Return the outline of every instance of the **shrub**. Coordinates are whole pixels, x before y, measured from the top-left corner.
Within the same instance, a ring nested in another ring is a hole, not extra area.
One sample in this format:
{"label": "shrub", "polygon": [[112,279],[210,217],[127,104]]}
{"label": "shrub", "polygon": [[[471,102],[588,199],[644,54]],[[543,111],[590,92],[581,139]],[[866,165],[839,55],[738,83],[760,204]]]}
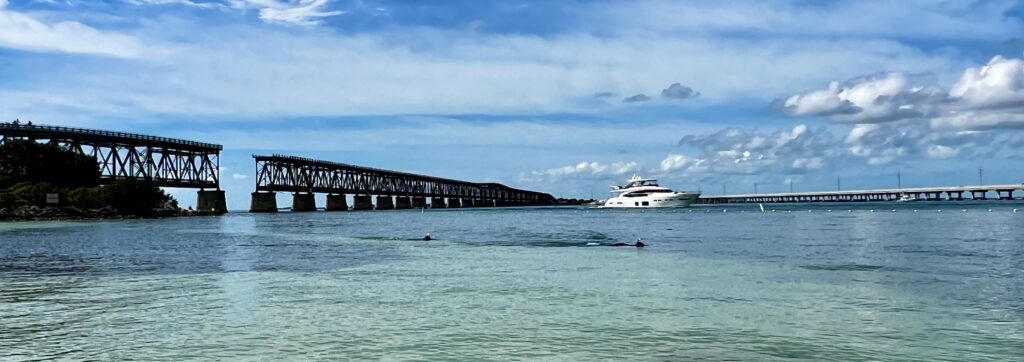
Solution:
{"label": "shrub", "polygon": [[47,183],[57,186],[77,188],[78,187],[90,187],[98,185],[100,180],[100,170],[97,161],[92,157],[48,143],[46,144],[23,140],[6,140],[0,147],[0,188],[10,187],[16,184],[24,182]]}

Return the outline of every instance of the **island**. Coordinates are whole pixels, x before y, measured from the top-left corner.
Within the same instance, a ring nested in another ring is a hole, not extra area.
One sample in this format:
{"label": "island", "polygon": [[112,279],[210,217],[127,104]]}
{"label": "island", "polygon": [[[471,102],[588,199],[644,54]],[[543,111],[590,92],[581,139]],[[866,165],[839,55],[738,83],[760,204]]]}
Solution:
{"label": "island", "polygon": [[182,210],[175,199],[147,180],[102,180],[98,162],[94,158],[54,144],[10,139],[0,144],[0,221],[33,220],[60,220],[126,218],[150,218],[195,214],[187,210]]}

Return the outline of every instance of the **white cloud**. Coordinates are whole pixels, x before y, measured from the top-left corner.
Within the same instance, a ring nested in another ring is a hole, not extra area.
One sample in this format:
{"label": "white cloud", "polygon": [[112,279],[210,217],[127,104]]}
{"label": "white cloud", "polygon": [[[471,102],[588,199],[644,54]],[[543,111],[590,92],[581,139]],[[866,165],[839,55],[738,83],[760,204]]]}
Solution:
{"label": "white cloud", "polygon": [[123,0],[129,3],[137,5],[180,5],[204,9],[225,9],[228,7],[223,4],[218,2],[210,1],[177,0]]}
{"label": "white cloud", "polygon": [[[702,90],[702,104],[724,104],[736,99],[764,99],[764,94],[786,94],[791,86],[808,87],[838,72],[867,72],[875,69],[916,67],[941,73],[954,69],[950,60],[890,41],[765,39],[754,42],[743,39],[708,40],[699,38],[627,34],[605,37],[576,33],[557,34],[546,37],[487,33],[473,34],[428,28],[406,29],[398,28],[370,33],[341,34],[327,31],[298,31],[276,27],[242,25],[211,27],[178,19],[174,22],[157,17],[135,33],[148,43],[165,44],[176,51],[146,62],[119,65],[81,64],[74,68],[58,68],[46,73],[32,74],[32,84],[47,89],[45,96],[28,92],[23,97],[72,99],[89,107],[94,118],[150,116],[154,113],[216,118],[243,118],[394,114],[423,114],[596,112],[591,95],[600,90],[628,96],[664,86],[665,79],[686,79],[688,86]],[[45,105],[30,109],[28,105],[40,102],[30,100],[17,105],[20,114],[39,113]],[[625,106],[617,101],[605,107]]]}
{"label": "white cloud", "polygon": [[328,0],[293,0],[289,1],[269,0],[247,0],[247,3],[259,8],[259,18],[266,23],[274,23],[295,25],[310,26],[321,24],[323,18],[335,16],[344,14],[346,12],[337,10],[331,11],[326,10]]}
{"label": "white cloud", "polygon": [[1024,128],[1024,113],[1019,112],[995,111],[966,111],[954,113],[934,118],[929,121],[933,129],[969,130],[982,130],[1000,128]]}
{"label": "white cloud", "polygon": [[0,47],[4,47],[30,51],[57,52],[88,54],[127,58],[135,58],[145,55],[146,50],[140,41],[131,36],[111,32],[101,31],[76,21],[64,21],[48,24],[27,14],[7,9],[7,0],[0,0]]}
{"label": "white cloud", "polygon": [[907,118],[920,117],[933,113],[936,106],[945,100],[945,91],[930,82],[929,77],[898,72],[888,72],[859,77],[841,83],[836,81],[830,82],[827,88],[790,96],[783,101],[777,101],[773,103],[791,115],[802,116],[828,116],[834,121],[848,123],[868,123],[887,122]]}
{"label": "white cloud", "polygon": [[556,180],[568,178],[581,178],[600,179],[607,178],[611,176],[619,176],[627,174],[636,170],[638,166],[637,162],[629,161],[631,162],[616,162],[609,164],[604,164],[597,162],[581,162],[575,165],[548,169],[541,171],[532,171],[529,176],[520,177],[522,182],[535,182],[545,180]]}
{"label": "white cloud", "polygon": [[690,173],[755,174],[768,172],[781,173],[801,173],[825,167],[827,159],[839,153],[831,133],[823,128],[814,130],[801,123],[790,130],[778,131],[769,134],[749,129],[729,128],[704,136],[691,135],[682,138],[678,144],[700,149],[701,153],[686,171]]}
{"label": "white cloud", "polygon": [[935,159],[947,159],[955,156],[959,153],[958,149],[952,147],[940,145],[931,145],[927,150],[927,157]]}
{"label": "white cloud", "polygon": [[794,116],[823,116],[840,123],[855,123],[860,124],[890,122],[908,119],[930,121],[934,128],[977,129],[1024,126],[1024,59],[995,56],[985,66],[968,68],[948,92],[933,82],[929,77],[899,72],[882,73],[854,78],[843,83],[832,81],[827,88],[790,96],[784,100],[775,100],[772,105]]}
{"label": "white cloud", "polygon": [[668,172],[683,169],[687,164],[687,160],[686,156],[678,154],[669,154],[665,159],[661,161],[660,166],[660,170],[663,172]]}
{"label": "white cloud", "polygon": [[858,125],[851,129],[844,142],[847,153],[851,156],[866,159],[870,165],[884,165],[903,158],[909,159],[914,156],[920,156],[936,159],[945,159],[961,156],[975,156],[993,152],[1012,150],[1003,133],[969,130],[971,131],[937,129],[930,128],[928,124],[917,122],[898,122],[889,124],[878,124]]}
{"label": "white cloud", "polygon": [[809,158],[798,158],[794,159],[790,167],[793,169],[808,170],[816,170],[821,168],[825,166],[825,162],[823,157],[811,157]]}
{"label": "white cloud", "polygon": [[231,174],[232,179],[237,180],[244,180],[248,178],[248,175],[241,174],[237,173],[232,173],[234,174]]}
{"label": "white cloud", "polygon": [[1014,107],[1019,108],[1024,108],[1024,60],[1015,58],[1006,58],[996,55],[985,66],[968,68],[957,83],[950,90],[949,94],[969,109]]}

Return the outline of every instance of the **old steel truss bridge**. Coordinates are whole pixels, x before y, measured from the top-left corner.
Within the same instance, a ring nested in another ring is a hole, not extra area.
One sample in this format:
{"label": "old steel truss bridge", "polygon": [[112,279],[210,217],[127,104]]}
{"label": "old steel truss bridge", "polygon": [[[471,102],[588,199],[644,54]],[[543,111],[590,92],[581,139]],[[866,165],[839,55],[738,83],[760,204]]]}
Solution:
{"label": "old steel truss bridge", "polygon": [[[256,166],[256,190],[253,194],[251,211],[277,211],[275,192],[293,192],[292,211],[311,211],[316,209],[313,193],[328,193],[326,210],[349,210],[346,194],[353,194],[352,209],[360,210],[377,209],[402,209],[427,207],[428,197],[432,208],[551,205],[556,201],[550,194],[518,189],[495,183],[475,183],[450,179],[353,165],[284,155],[254,155]],[[376,196],[376,204],[372,203],[371,196]]]}
{"label": "old steel truss bridge", "polygon": [[224,195],[220,188],[219,168],[221,145],[169,138],[109,131],[53,126],[12,123],[0,123],[0,144],[9,140],[27,140],[35,142],[48,142],[96,158],[101,174],[101,183],[109,183],[119,179],[146,180],[162,187],[195,188],[200,189],[198,207],[202,211],[226,212]]}

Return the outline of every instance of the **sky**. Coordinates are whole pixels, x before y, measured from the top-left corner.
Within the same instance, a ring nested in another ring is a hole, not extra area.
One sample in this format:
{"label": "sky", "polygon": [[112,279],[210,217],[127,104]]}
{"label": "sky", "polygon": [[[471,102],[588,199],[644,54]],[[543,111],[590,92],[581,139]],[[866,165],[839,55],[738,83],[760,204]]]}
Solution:
{"label": "sky", "polygon": [[[253,154],[281,153],[480,182],[496,182],[564,197],[607,197],[608,187],[636,174],[659,179],[664,186],[713,194],[835,189],[839,177],[843,189],[895,187],[900,173],[903,187],[978,184],[980,167],[985,183],[1024,183],[1024,6],[1021,1],[797,1],[566,1],[182,0],[0,0],[0,119],[133,132],[223,144],[221,177],[230,209],[246,209],[255,184]],[[185,206],[195,203],[194,190],[171,190]]]}

